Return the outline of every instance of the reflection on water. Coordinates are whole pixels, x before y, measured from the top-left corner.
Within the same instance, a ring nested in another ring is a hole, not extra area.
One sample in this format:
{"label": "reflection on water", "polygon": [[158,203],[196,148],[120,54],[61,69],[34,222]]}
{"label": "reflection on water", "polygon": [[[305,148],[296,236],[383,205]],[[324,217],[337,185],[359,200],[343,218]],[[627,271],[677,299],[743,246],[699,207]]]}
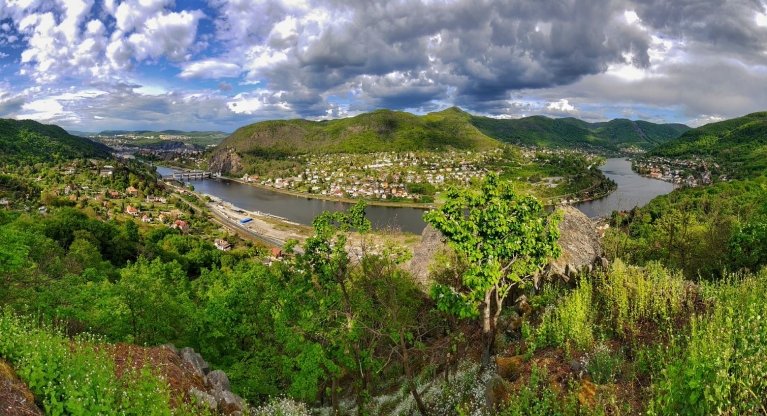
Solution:
{"label": "reflection on water", "polygon": [[[312,219],[326,210],[333,212],[347,209],[351,204],[294,196],[255,187],[224,179],[192,180],[196,192],[213,195],[238,207],[251,211],[259,211],[276,215],[301,224],[311,224]],[[601,169],[605,175],[617,183],[618,189],[607,197],[599,200],[577,204],[577,208],[591,218],[610,214],[614,210],[625,210],[644,205],[656,196],[672,192],[673,186],[669,183],[639,176],[631,170],[631,163],[622,158],[609,159]],[[376,229],[389,227],[411,233],[420,234],[425,226],[422,216],[425,210],[413,208],[400,208],[376,206],[368,206],[366,211],[368,218]],[[158,172],[165,176],[173,173],[171,168],[157,167]]]}
{"label": "reflection on water", "polygon": [[578,204],[576,207],[591,218],[609,215],[615,210],[621,211],[632,209],[637,206],[644,206],[652,199],[657,196],[673,192],[673,184],[663,181],[640,176],[631,170],[631,162],[621,158],[613,158],[607,160],[605,165],[600,168],[605,175],[617,183],[618,187],[616,191],[604,198],[597,200]]}
{"label": "reflection on water", "polygon": [[[346,203],[316,199],[312,199],[280,193],[224,179],[191,180],[196,192],[215,196],[240,208],[250,211],[259,211],[276,215],[301,224],[311,224],[312,219],[326,210],[333,212],[348,209],[351,205]],[[391,228],[413,233],[420,234],[425,226],[422,216],[425,211],[421,209],[374,206],[368,206],[366,210],[367,217],[376,229]],[[172,175],[173,169],[157,167],[158,172],[164,175]]]}

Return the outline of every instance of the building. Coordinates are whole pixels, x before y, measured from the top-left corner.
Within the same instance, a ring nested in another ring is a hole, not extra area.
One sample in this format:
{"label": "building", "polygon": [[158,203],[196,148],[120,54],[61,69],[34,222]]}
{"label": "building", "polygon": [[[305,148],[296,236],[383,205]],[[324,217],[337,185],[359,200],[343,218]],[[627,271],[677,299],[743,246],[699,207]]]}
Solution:
{"label": "building", "polygon": [[215,247],[218,249],[222,251],[227,251],[231,250],[231,244],[226,241],[222,239],[216,239],[214,243]]}
{"label": "building", "polygon": [[148,216],[146,214],[141,218],[142,222],[147,223],[151,223],[152,221],[152,219]]}
{"label": "building", "polygon": [[129,215],[133,216],[134,217],[138,216],[139,212],[138,209],[135,208],[130,205],[129,204],[126,208],[125,212]]}
{"label": "building", "polygon": [[274,247],[270,249],[270,254],[273,259],[278,260],[283,258],[283,253],[281,249],[279,248]]}
{"label": "building", "polygon": [[138,193],[138,191],[135,187],[131,186],[126,189],[126,193],[130,195],[136,196]]}
{"label": "building", "polygon": [[170,227],[175,229],[179,229],[182,233],[184,235],[188,234],[189,230],[189,226],[187,222],[182,220],[177,220],[172,223]]}

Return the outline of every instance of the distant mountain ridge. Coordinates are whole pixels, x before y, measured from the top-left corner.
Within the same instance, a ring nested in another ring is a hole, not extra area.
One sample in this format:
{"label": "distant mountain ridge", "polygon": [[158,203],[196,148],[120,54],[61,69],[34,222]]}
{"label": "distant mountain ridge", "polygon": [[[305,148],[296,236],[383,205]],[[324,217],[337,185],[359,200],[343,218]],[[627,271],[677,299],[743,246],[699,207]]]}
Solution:
{"label": "distant mountain ridge", "polygon": [[736,177],[749,177],[762,174],[767,170],[767,112],[756,112],[745,116],[705,125],[686,132],[676,139],[659,146],[648,154],[652,156],[659,156],[673,158],[689,158],[694,156],[711,157],[718,163],[724,165],[731,170]]}
{"label": "distant mountain ridge", "polygon": [[59,126],[44,124],[31,120],[0,119],[0,160],[9,163],[33,163],[53,161],[57,158],[66,159],[72,159],[88,157],[105,158],[110,156],[111,149],[104,145],[85,138],[72,135]]}
{"label": "distant mountain ridge", "polygon": [[324,121],[312,121],[300,119],[263,121],[242,127],[225,139],[214,151],[209,161],[209,168],[215,171],[239,173],[260,160],[281,159],[303,153],[365,153],[383,151],[447,150],[475,150],[495,147],[499,142],[545,148],[583,149],[601,152],[617,152],[626,147],[649,149],[676,137],[690,128],[680,124],[658,124],[620,119],[602,123],[590,123],[575,119],[554,119],[542,116],[535,116],[518,119],[499,119],[472,115],[455,106],[442,111],[419,116],[410,113],[383,109],[349,118]]}
{"label": "distant mountain ridge", "polygon": [[[125,146],[142,147],[162,146],[166,142],[173,141],[185,144],[190,144],[202,149],[208,146],[213,146],[218,144],[228,136],[228,133],[220,131],[185,131],[172,129],[172,130],[153,131],[147,130],[105,130],[98,133],[90,133],[88,136],[109,144],[115,144],[110,140],[120,140],[120,144]],[[171,138],[160,136],[180,136]]]}
{"label": "distant mountain ridge", "polygon": [[676,138],[691,128],[682,124],[658,124],[645,121],[634,121],[626,119],[616,119],[606,122],[591,123],[575,118],[567,118],[555,119],[543,116],[534,116],[515,119],[499,119],[472,115],[471,123],[488,136],[507,143],[548,148],[566,148],[581,147],[586,149],[615,151],[632,147],[647,150]]}

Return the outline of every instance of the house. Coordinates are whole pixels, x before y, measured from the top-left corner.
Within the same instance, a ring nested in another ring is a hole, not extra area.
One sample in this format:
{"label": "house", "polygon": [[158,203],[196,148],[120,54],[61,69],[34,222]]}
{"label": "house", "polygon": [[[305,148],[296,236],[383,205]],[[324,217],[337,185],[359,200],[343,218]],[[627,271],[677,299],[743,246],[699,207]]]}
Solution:
{"label": "house", "polygon": [[226,241],[222,239],[216,239],[214,243],[215,247],[218,249],[222,251],[227,251],[231,250],[231,244]]}
{"label": "house", "polygon": [[119,192],[115,191],[112,191],[109,193],[110,197],[114,199],[119,198]]}
{"label": "house", "polygon": [[126,208],[125,212],[129,215],[133,216],[134,217],[138,216],[139,212],[138,209],[135,208],[129,205]]}
{"label": "house", "polygon": [[152,219],[150,217],[145,214],[142,218],[141,221],[145,223],[151,223],[152,221]]}
{"label": "house", "polygon": [[184,235],[188,234],[189,230],[189,226],[187,222],[182,220],[176,220],[170,227],[175,229],[179,229]]}
{"label": "house", "polygon": [[283,257],[283,253],[281,249],[279,248],[274,247],[270,249],[270,254],[273,259],[282,259]]}
{"label": "house", "polygon": [[153,195],[150,195],[146,196],[146,201],[147,203],[151,203],[155,202],[155,196]]}
{"label": "house", "polygon": [[129,195],[134,195],[134,196],[138,194],[138,190],[135,187],[131,186],[127,188],[126,191]]}
{"label": "house", "polygon": [[42,206],[38,208],[38,212],[41,213],[45,213],[47,212],[47,208],[44,206]]}

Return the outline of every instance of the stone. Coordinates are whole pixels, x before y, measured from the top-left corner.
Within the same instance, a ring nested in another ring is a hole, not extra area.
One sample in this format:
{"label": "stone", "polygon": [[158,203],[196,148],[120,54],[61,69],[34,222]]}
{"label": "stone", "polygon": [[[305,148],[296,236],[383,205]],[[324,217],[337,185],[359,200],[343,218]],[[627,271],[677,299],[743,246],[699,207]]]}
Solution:
{"label": "stone", "polygon": [[243,412],[245,408],[245,403],[243,399],[230,391],[216,390],[213,394],[218,404],[220,411],[224,413],[229,415],[236,411]]}
{"label": "stone", "polygon": [[609,262],[607,258],[601,256],[597,258],[597,264],[601,269],[606,270],[609,268]]}
{"label": "stone", "polygon": [[224,371],[220,370],[214,370],[209,373],[206,377],[206,384],[212,389],[218,389],[226,391],[231,391],[230,384],[228,377]]}
{"label": "stone", "polygon": [[521,375],[523,369],[524,359],[523,355],[519,355],[514,357],[502,357],[496,356],[495,358],[498,370],[498,374],[502,379],[510,381],[516,381]]}
{"label": "stone", "polygon": [[432,263],[435,254],[446,245],[442,240],[442,234],[436,229],[428,224],[421,234],[421,240],[418,245],[414,248],[412,259],[408,260],[403,266],[415,278],[417,282],[425,286],[429,285],[429,267]]}
{"label": "stone", "polygon": [[596,228],[590,219],[578,209],[571,206],[556,207],[562,214],[562,219],[558,225],[560,232],[558,243],[562,251],[561,256],[547,265],[543,273],[547,280],[561,279],[566,282],[572,281],[578,271],[595,262],[597,258],[602,257],[603,251]]}
{"label": "stone", "polygon": [[485,386],[485,400],[486,409],[491,413],[498,408],[504,403],[508,401],[511,393],[511,390],[508,384],[504,379],[497,375],[489,380]]}
{"label": "stone", "polygon": [[218,404],[214,396],[205,392],[192,387],[189,391],[190,395],[195,398],[197,403],[203,406],[207,407],[211,410],[215,412],[218,408]]}
{"label": "stone", "polygon": [[177,356],[179,356],[179,352],[177,348],[171,343],[166,344],[162,345],[163,348],[167,349],[173,353]]}
{"label": "stone", "polygon": [[204,378],[206,374],[210,371],[209,365],[205,361],[200,354],[195,352],[192,348],[187,347],[187,348],[182,349],[180,355],[183,361],[187,362],[200,376]]}

